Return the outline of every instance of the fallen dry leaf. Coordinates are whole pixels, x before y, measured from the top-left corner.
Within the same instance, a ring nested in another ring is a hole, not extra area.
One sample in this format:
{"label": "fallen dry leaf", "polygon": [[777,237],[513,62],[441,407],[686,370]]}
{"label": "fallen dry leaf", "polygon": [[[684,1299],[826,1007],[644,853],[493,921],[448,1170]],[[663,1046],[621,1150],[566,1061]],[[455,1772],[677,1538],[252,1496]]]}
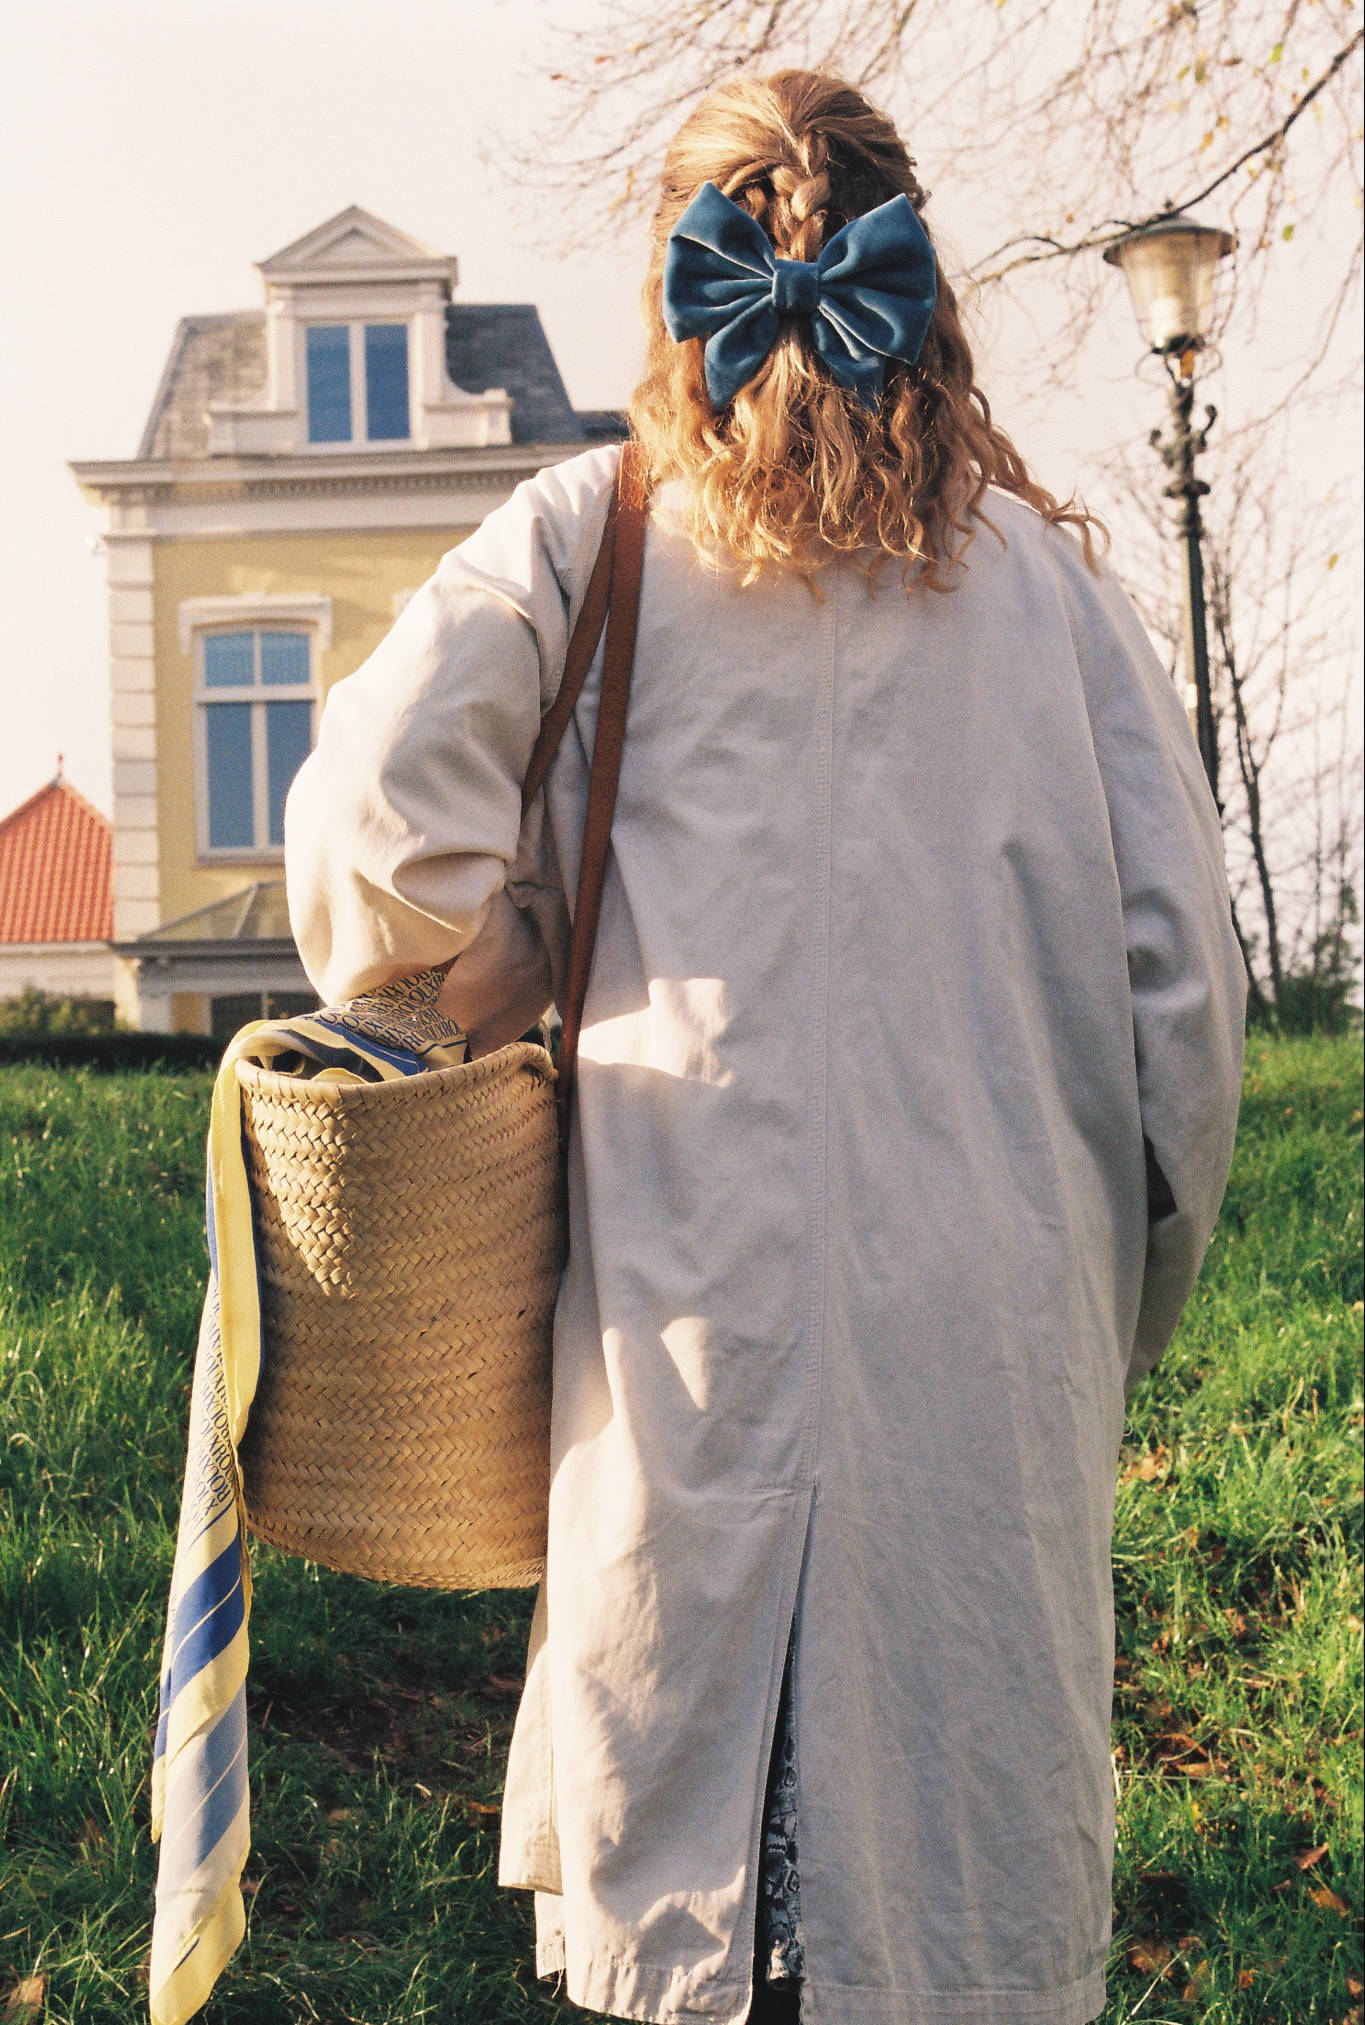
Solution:
{"label": "fallen dry leaf", "polygon": [[1202,1778],[1214,1771],[1225,1769],[1223,1761],[1212,1757],[1207,1747],[1187,1733],[1168,1730],[1157,1739],[1157,1758],[1163,1769],[1190,1778]]}
{"label": "fallen dry leaf", "polygon": [[5,2025],[28,2025],[39,2018],[44,2007],[46,1978],[40,1973],[18,1980],[7,1994],[3,2014]]}
{"label": "fallen dry leaf", "polygon": [[1255,1971],[1247,1967],[1238,1971],[1236,1979],[1236,1987],[1240,1990],[1246,1990],[1253,1986],[1255,1978]]}
{"label": "fallen dry leaf", "polygon": [[1325,1910],[1332,1910],[1343,1917],[1350,1917],[1350,1908],[1342,1898],[1328,1887],[1324,1885],[1313,1890],[1310,1895],[1313,1901]]}
{"label": "fallen dry leaf", "polygon": [[1348,1973],[1346,1978],[1348,1993],[1354,1998],[1358,1998],[1365,1994],[1365,1982],[1355,1975]]}
{"label": "fallen dry leaf", "polygon": [[1295,1863],[1300,1871],[1306,1871],[1314,1867],[1328,1851],[1329,1845],[1323,1844],[1295,1857]]}
{"label": "fallen dry leaf", "polygon": [[487,1816],[497,1815],[500,1811],[498,1803],[488,1803],[468,1798],[463,1803],[466,1811],[480,1815]]}
{"label": "fallen dry leaf", "polygon": [[1208,1755],[1206,1747],[1188,1733],[1173,1730],[1164,1733],[1160,1741],[1165,1745],[1179,1746],[1183,1752],[1193,1752],[1204,1756]]}
{"label": "fallen dry leaf", "polygon": [[1149,1450],[1129,1465],[1121,1474],[1120,1482],[1125,1483],[1135,1480],[1150,1483],[1163,1480],[1169,1471],[1170,1461],[1169,1454],[1165,1446],[1159,1446],[1155,1451]]}
{"label": "fallen dry leaf", "polygon": [[1158,1941],[1145,1941],[1137,1943],[1129,1952],[1129,1963],[1139,1974],[1159,1976],[1165,1973],[1172,1961],[1172,1951],[1166,1944]]}

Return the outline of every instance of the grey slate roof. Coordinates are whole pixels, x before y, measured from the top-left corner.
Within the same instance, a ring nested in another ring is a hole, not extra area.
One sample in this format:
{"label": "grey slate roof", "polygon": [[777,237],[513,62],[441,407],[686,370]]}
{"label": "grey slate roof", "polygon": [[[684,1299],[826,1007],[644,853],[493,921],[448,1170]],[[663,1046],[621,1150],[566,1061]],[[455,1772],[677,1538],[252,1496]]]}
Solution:
{"label": "grey slate roof", "polygon": [[452,381],[467,392],[480,393],[501,386],[512,398],[511,427],[513,442],[554,442],[583,440],[583,429],[572,408],[536,309],[532,304],[451,304],[447,308],[446,368]]}
{"label": "grey slate roof", "polygon": [[[502,386],[512,398],[511,429],[513,443],[558,443],[615,440],[625,435],[624,417],[608,410],[573,410],[536,309],[532,304],[451,304],[447,310],[447,371],[456,385],[473,394]],[[265,312],[248,310],[182,318],[137,453],[139,459],[195,460],[209,456],[206,410],[211,402],[247,402],[264,387],[266,376]]]}
{"label": "grey slate roof", "polygon": [[188,316],[180,321],[137,454],[139,459],[196,459],[208,456],[207,407],[211,401],[246,402],[264,386],[266,377],[265,312],[249,310],[212,315]]}
{"label": "grey slate roof", "polygon": [[592,442],[625,440],[630,430],[626,411],[613,409],[587,409],[576,411],[585,440]]}

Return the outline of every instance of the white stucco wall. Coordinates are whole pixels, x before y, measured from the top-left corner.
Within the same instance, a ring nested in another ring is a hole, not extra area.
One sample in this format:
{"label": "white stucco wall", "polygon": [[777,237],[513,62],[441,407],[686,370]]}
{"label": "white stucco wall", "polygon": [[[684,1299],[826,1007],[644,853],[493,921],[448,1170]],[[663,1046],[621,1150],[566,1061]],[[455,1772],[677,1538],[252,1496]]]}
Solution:
{"label": "white stucco wall", "polygon": [[108,946],[98,943],[0,944],[0,997],[15,997],[29,987],[60,995],[83,996],[111,999],[115,996],[114,958]]}

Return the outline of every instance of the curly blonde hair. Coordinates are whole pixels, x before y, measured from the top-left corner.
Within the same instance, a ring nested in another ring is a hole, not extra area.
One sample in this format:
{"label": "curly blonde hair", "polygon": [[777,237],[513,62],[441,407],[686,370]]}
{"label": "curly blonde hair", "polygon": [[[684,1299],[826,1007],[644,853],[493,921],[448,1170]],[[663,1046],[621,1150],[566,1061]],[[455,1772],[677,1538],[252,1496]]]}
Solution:
{"label": "curly blonde hair", "polygon": [[669,232],[707,180],[758,220],[780,257],[810,262],[844,223],[903,192],[920,213],[928,198],[894,126],[852,87],[831,75],[792,69],[761,79],[742,75],[708,94],[681,126],[666,155],[643,302],[648,341],[645,373],[630,403],[630,420],[655,485],[680,477],[686,482],[691,537],[703,553],[729,552],[749,583],[770,567],[810,577],[833,554],[856,555],[870,570],[887,556],[903,558],[905,574],[942,591],[974,536],[988,485],[1016,495],[1048,519],[1077,527],[1091,566],[1101,524],[1072,499],[1063,505],[1034,480],[979,389],[955,295],[936,259],[937,302],[917,364],[888,361],[882,397],[875,412],[833,379],[809,343],[805,319],[785,319],[772,353],[726,409],[714,412],[706,392],[702,339],[673,342],[661,313],[663,264]]}

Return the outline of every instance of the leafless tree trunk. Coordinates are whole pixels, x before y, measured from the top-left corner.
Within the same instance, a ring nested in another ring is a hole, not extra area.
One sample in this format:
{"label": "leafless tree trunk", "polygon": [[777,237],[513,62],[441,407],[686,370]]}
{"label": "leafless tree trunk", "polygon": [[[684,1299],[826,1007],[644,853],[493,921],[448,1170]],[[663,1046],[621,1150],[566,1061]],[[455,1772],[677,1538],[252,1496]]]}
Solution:
{"label": "leafless tree trunk", "polygon": [[1270,1003],[1279,1003],[1283,973],[1275,891],[1267,855],[1261,780],[1283,716],[1284,684],[1276,692],[1274,718],[1258,744],[1249,723],[1245,681],[1239,665],[1233,630],[1230,580],[1226,555],[1214,552],[1209,561],[1209,607],[1216,638],[1216,649],[1231,706],[1234,748],[1245,801],[1246,834],[1258,882],[1270,979]]}

